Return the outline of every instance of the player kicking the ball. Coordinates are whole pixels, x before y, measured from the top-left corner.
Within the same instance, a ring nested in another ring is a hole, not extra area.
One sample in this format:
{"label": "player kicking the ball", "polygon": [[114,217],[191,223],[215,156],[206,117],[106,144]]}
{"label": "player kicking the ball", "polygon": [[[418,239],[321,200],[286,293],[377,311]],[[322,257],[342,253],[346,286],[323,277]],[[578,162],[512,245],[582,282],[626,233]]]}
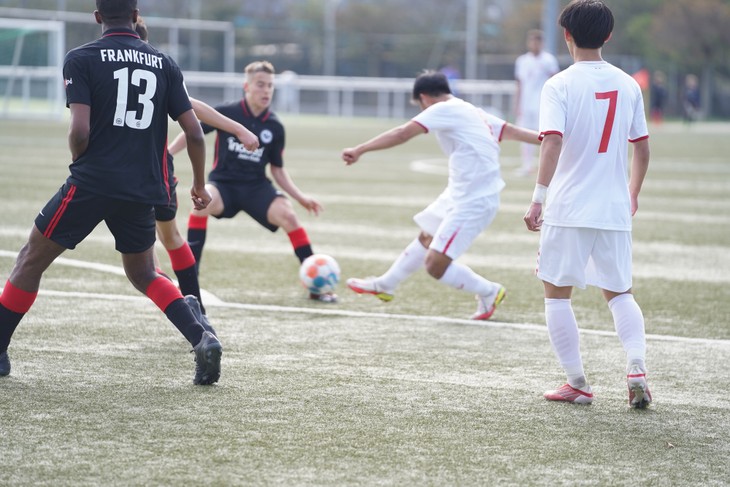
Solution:
{"label": "player kicking the ball", "polygon": [[[544,282],[546,323],[554,351],[567,376],[567,384],[543,395],[548,400],[585,404],[593,402],[593,393],[586,379],[579,344],[579,333],[571,302],[572,288],[576,286],[583,288],[588,284],[602,289],[627,358],[627,381],[630,407],[643,408],[653,401],[646,380],[646,345],[644,321],[641,310],[632,294],[632,217],[638,209],[638,198],[649,164],[648,134],[641,89],[631,77],[602,59],[601,50],[613,30],[614,20],[610,9],[599,0],[581,0],[570,3],[559,17],[569,51],[575,62],[572,66],[550,79],[543,88],[540,111],[540,136],[543,140],[536,186],[531,204],[524,218],[528,230],[541,231],[537,277]],[[634,143],[630,177],[627,182],[628,142]]]}
{"label": "player kicking the ball", "polygon": [[348,287],[357,293],[372,294],[384,301],[392,301],[394,291],[400,283],[424,265],[429,275],[450,287],[475,294],[478,302],[477,311],[471,317],[476,320],[488,320],[506,295],[505,287],[498,283],[491,282],[455,260],[467,250],[475,239],[493,221],[499,206],[499,194],[505,184],[500,175],[499,152],[499,141],[506,138],[538,144],[537,132],[515,127],[452,95],[445,74],[428,71],[418,76],[414,82],[412,98],[423,111],[410,121],[353,148],[343,149],[342,158],[349,165],[356,163],[364,153],[398,146],[418,135],[433,132],[445,153],[449,156],[449,177],[447,187],[437,199],[413,219],[422,230],[382,276],[364,279],[350,278],[347,282]]}

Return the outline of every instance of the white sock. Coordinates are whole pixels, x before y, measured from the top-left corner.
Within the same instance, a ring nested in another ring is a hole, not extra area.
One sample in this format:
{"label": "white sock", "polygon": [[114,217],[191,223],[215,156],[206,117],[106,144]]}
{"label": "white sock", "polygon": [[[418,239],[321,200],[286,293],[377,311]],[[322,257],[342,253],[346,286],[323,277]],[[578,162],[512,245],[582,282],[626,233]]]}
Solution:
{"label": "white sock", "polygon": [[424,262],[427,250],[417,238],[408,245],[385,273],[376,279],[377,284],[387,291],[394,291],[400,283],[422,267],[424,266]]}
{"label": "white sock", "polygon": [[554,351],[567,376],[568,382],[572,387],[581,388],[587,384],[580,351],[579,334],[577,323],[573,311],[570,299],[555,299],[545,298],[545,310],[546,322],[551,343]]}
{"label": "white sock", "polygon": [[492,282],[477,274],[467,266],[452,261],[439,281],[455,289],[483,296],[487,296],[494,293],[500,286]]}
{"label": "white sock", "polygon": [[644,372],[645,370],[646,347],[645,328],[645,324],[642,312],[639,306],[636,302],[632,294],[626,293],[618,296],[609,301],[608,305],[613,317],[616,332],[622,344],[627,356],[627,361],[629,368],[633,364],[638,364]]}

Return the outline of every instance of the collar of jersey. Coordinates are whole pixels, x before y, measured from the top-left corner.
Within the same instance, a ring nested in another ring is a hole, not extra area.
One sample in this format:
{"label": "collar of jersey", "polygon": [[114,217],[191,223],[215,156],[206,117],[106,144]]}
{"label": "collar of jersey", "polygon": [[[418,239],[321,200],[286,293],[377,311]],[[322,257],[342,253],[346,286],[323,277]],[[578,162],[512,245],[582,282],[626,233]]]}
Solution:
{"label": "collar of jersey", "polygon": [[118,35],[127,36],[131,36],[139,39],[139,36],[134,30],[126,28],[110,28],[103,32],[102,37],[115,36],[120,36]]}
{"label": "collar of jersey", "polygon": [[[243,98],[242,101],[241,105],[246,116],[253,116],[252,111],[251,111],[245,98]],[[260,119],[264,121],[269,117],[270,112],[270,108],[266,108],[263,112],[256,117],[254,118]]]}

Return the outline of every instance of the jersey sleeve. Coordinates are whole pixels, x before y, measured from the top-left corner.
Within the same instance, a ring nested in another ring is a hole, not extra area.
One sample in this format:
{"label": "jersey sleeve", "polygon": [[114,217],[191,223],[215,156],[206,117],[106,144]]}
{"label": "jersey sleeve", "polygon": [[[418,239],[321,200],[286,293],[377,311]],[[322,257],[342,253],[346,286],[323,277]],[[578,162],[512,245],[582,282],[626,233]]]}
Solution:
{"label": "jersey sleeve", "polygon": [[507,123],[506,121],[486,111],[482,110],[484,118],[496,140],[501,143],[504,130]]}
{"label": "jersey sleeve", "polygon": [[89,82],[88,71],[84,68],[84,64],[80,57],[67,56],[63,68],[63,73],[66,95],[66,106],[69,107],[71,103],[79,103],[91,106],[91,94]]}
{"label": "jersey sleeve", "polygon": [[635,89],[637,93],[635,106],[634,107],[634,114],[631,126],[629,132],[629,141],[633,143],[648,137],[648,129],[645,114],[643,96],[641,90],[637,85]]}
{"label": "jersey sleeve", "polygon": [[565,132],[567,111],[566,100],[563,83],[561,83],[555,78],[551,78],[543,87],[540,100],[539,121],[539,140],[543,139],[545,135],[554,134],[558,134],[562,136]]}
{"label": "jersey sleeve", "polygon": [[187,90],[185,86],[183,76],[178,66],[170,57],[165,57],[170,66],[170,87],[168,113],[171,118],[175,121],[182,114],[192,109],[192,107]]}
{"label": "jersey sleeve", "polygon": [[427,108],[411,119],[414,122],[422,126],[428,132],[453,126],[453,118],[449,116],[450,111],[444,107],[447,106],[443,103],[436,103]]}
{"label": "jersey sleeve", "polygon": [[283,157],[285,145],[285,131],[282,124],[280,126],[277,135],[272,142],[270,149],[270,165],[278,167],[283,167],[284,164]]}

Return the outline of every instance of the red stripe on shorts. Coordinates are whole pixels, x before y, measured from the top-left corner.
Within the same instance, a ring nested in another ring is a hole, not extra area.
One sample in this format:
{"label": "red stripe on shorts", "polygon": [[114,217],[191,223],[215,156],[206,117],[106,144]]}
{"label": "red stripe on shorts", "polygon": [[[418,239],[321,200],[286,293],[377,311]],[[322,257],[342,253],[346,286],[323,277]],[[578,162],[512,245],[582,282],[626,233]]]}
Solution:
{"label": "red stripe on shorts", "polygon": [[447,252],[451,244],[452,244],[458,233],[458,229],[451,237],[444,248],[443,252],[444,256]]}
{"label": "red stripe on shorts", "polygon": [[56,211],[51,220],[48,226],[43,234],[46,238],[50,238],[64,212],[65,212],[69,203],[73,198],[75,194],[76,190],[76,185],[71,185],[66,196],[63,199],[59,207]]}

